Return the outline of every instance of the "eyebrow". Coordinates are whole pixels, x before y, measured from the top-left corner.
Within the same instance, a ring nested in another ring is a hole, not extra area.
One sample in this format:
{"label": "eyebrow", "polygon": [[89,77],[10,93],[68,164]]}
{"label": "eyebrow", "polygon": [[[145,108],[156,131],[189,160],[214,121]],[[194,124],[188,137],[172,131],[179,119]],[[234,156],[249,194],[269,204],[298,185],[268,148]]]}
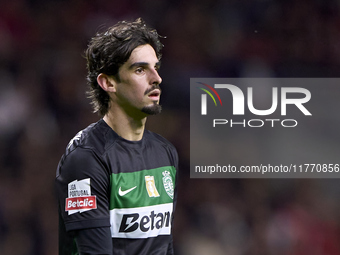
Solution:
{"label": "eyebrow", "polygon": [[[147,62],[136,62],[130,65],[129,69],[133,69],[134,67],[141,66],[146,66],[151,65]],[[161,62],[159,61],[154,65],[158,68],[160,68],[161,64]]]}

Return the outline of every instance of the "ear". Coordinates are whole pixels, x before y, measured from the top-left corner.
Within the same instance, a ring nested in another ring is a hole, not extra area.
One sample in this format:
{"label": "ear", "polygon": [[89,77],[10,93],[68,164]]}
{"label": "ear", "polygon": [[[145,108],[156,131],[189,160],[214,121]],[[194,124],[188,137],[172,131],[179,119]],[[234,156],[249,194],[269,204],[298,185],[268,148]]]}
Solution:
{"label": "ear", "polygon": [[97,82],[104,91],[109,92],[115,92],[116,90],[116,83],[114,79],[105,74],[101,73],[97,76]]}

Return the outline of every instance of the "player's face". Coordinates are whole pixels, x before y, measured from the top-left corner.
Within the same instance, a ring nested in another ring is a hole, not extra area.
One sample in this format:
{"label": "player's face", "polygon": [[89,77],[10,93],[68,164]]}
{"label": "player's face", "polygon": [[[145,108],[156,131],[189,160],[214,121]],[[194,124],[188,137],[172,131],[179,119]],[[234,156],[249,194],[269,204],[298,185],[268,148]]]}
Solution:
{"label": "player's face", "polygon": [[148,44],[136,47],[132,52],[129,59],[119,69],[119,80],[116,85],[116,97],[118,105],[133,114],[137,112],[142,112],[148,114],[158,114],[161,110],[159,103],[161,91],[159,85],[162,80],[158,73],[158,71],[160,64],[155,52],[153,48]]}

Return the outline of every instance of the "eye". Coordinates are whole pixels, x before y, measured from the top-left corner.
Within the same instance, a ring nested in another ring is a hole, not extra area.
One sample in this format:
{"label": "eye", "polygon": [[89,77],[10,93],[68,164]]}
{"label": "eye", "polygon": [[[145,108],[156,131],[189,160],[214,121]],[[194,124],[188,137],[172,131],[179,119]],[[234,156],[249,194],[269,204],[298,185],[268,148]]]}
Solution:
{"label": "eye", "polygon": [[136,68],[135,72],[138,74],[140,74],[144,73],[145,69],[143,67],[140,67]]}

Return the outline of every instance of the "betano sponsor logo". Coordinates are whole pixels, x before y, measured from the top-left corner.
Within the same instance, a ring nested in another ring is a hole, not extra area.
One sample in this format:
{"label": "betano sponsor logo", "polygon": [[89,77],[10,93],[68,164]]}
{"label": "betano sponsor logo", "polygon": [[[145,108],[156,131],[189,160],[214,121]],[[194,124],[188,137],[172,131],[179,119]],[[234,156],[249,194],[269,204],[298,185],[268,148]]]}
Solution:
{"label": "betano sponsor logo", "polygon": [[[282,117],[287,115],[287,105],[294,105],[306,116],[310,116],[312,115],[303,104],[305,104],[310,101],[311,97],[310,91],[304,88],[298,87],[281,87],[281,102],[280,107],[281,109],[280,113]],[[237,126],[238,127],[262,127],[266,124],[273,127],[278,123],[280,123],[282,127],[296,127],[299,122],[295,119],[276,119],[272,118],[260,119],[255,119],[236,121],[232,119],[218,118],[220,119],[213,119],[213,127],[220,125],[225,125],[227,124],[231,127]],[[225,91],[226,88],[231,93],[232,97],[232,110],[233,116],[238,115],[245,115],[245,98],[244,94],[240,88],[231,84],[215,84],[214,88],[206,83],[198,82],[198,83],[203,85],[210,89],[218,98],[222,107],[222,101],[218,92],[214,89],[225,89],[220,91]],[[259,116],[265,116],[273,114],[278,109],[278,87],[272,87],[272,104],[269,109],[255,109],[253,101],[253,87],[247,87],[247,106],[250,113]],[[201,115],[208,115],[207,97],[206,94],[201,94]],[[199,88],[209,94],[214,102],[215,106],[217,106],[215,98],[207,89]],[[289,98],[289,94],[299,95],[299,98]]]}
{"label": "betano sponsor logo", "polygon": [[139,227],[142,232],[146,232],[150,230],[156,229],[160,229],[164,227],[169,227],[170,223],[170,212],[163,212],[165,213],[160,212],[156,214],[155,211],[151,211],[150,215],[146,215],[142,216],[138,213],[128,214],[123,215],[122,221],[119,230],[119,232],[124,232],[126,233],[136,231]]}
{"label": "betano sponsor logo", "polygon": [[171,221],[173,209],[172,203],[168,203],[166,204],[156,205],[137,208],[115,209],[110,211],[111,219],[111,229],[112,237],[123,238],[142,238],[155,237],[159,235],[169,235],[171,232]]}

